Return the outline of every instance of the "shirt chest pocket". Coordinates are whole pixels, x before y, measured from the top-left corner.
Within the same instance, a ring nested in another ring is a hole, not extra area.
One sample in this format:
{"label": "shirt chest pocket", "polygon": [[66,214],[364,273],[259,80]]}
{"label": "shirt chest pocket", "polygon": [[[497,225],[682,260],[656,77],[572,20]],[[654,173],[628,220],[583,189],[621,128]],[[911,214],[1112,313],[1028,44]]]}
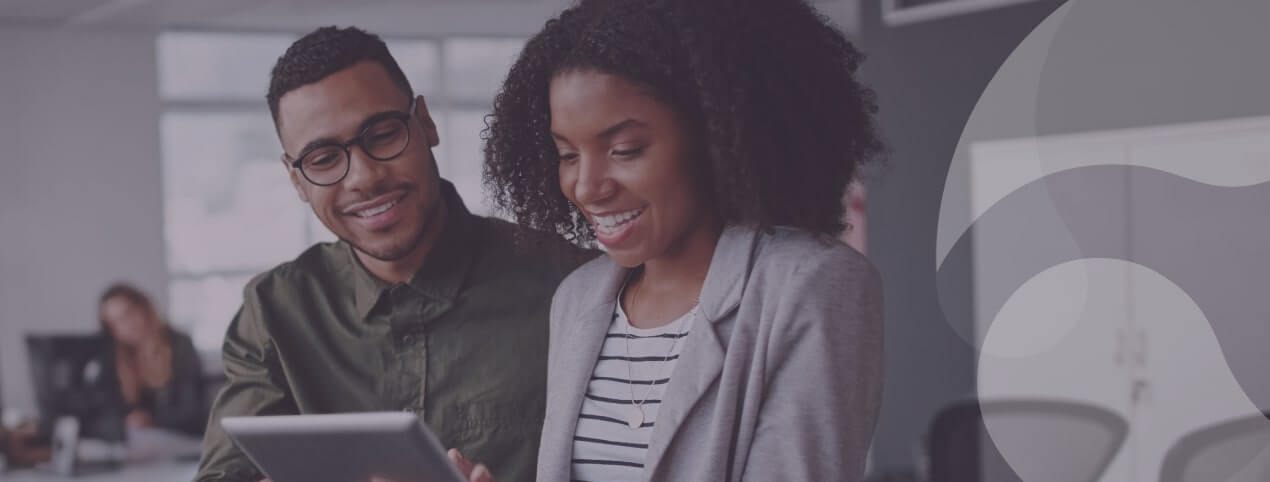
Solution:
{"label": "shirt chest pocket", "polygon": [[504,482],[532,481],[542,426],[544,404],[542,400],[530,397],[525,400],[480,401],[466,404],[453,410],[454,418],[443,435],[448,447],[458,448],[469,460],[481,461],[490,467]]}
{"label": "shirt chest pocket", "polygon": [[489,444],[537,442],[541,432],[545,407],[543,399],[530,399],[521,400],[489,400],[472,402],[455,406],[450,409],[451,422],[447,426],[445,437],[458,447]]}

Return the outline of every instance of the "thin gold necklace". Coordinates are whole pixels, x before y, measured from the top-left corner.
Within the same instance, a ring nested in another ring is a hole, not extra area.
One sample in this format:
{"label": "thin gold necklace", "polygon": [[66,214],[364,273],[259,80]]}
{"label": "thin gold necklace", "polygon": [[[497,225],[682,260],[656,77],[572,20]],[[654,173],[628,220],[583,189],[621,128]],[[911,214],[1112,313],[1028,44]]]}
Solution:
{"label": "thin gold necklace", "polygon": [[[628,386],[630,390],[631,402],[627,417],[627,424],[632,429],[641,428],[646,418],[643,406],[650,398],[656,382],[660,378],[655,376],[648,380],[648,386],[642,399],[636,400],[635,395],[633,371],[632,369],[634,362],[631,358],[630,339],[634,337],[630,331],[632,323],[628,313],[625,322],[625,342],[628,377]],[[699,299],[691,309],[688,315],[679,319],[680,327],[662,361],[663,370],[679,342],[684,336],[685,331],[695,319],[699,304]],[[642,283],[635,287],[630,305],[631,309],[635,307],[637,299],[642,287]],[[687,322],[683,318],[688,318]]]}

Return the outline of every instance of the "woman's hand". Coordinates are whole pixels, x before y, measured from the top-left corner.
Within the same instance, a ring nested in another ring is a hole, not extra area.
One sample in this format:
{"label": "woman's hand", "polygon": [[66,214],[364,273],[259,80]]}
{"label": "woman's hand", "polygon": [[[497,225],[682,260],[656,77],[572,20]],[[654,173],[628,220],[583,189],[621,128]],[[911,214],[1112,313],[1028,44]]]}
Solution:
{"label": "woman's hand", "polygon": [[136,409],[128,414],[125,419],[125,426],[128,428],[149,428],[154,426],[155,424],[153,417],[147,411]]}
{"label": "woman's hand", "polygon": [[466,459],[458,450],[453,448],[448,451],[448,455],[451,460],[459,469],[462,474],[467,478],[468,482],[494,482],[494,478],[488,468],[481,464],[474,464]]}

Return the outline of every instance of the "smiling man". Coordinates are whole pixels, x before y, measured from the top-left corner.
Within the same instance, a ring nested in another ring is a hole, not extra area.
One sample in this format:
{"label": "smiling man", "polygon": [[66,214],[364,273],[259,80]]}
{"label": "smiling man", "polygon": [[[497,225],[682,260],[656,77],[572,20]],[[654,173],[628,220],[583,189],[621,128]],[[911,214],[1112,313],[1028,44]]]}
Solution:
{"label": "smiling man", "polygon": [[254,278],[244,289],[244,303],[228,331],[222,353],[229,382],[215,402],[198,477],[200,481],[259,481],[263,475],[224,433],[218,422],[225,416],[297,414],[398,410],[414,412],[434,430],[445,445],[486,461],[502,480],[532,480],[544,407],[548,307],[558,282],[589,255],[555,235],[527,234],[508,222],[471,215],[451,184],[440,178],[431,150],[440,140],[422,96],[415,96],[407,79],[379,37],[354,28],[323,27],[299,39],[280,57],[273,70],[267,99],[283,149],[282,162],[300,198],[341,241],[313,246],[294,259]]}

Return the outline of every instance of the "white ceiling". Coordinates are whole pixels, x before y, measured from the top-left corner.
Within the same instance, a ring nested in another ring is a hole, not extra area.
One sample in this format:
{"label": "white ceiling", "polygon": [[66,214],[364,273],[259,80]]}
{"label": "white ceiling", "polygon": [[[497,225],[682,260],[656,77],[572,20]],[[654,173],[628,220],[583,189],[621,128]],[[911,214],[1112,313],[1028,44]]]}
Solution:
{"label": "white ceiling", "polygon": [[[495,28],[503,30],[517,25],[507,20],[534,18],[536,25],[516,28],[511,33],[539,28],[543,20],[569,3],[561,0],[0,0],[0,23],[71,28],[138,29],[174,28],[232,30],[307,30],[323,24],[354,24],[383,33],[419,33],[474,28],[479,31]],[[489,27],[482,28],[479,23],[490,23]]]}
{"label": "white ceiling", "polygon": [[[0,25],[29,25],[54,28],[139,29],[147,30],[169,28],[229,30],[291,30],[301,32],[326,24],[356,25],[381,34],[402,35],[440,35],[453,33],[507,35],[523,35],[538,31],[546,20],[575,0],[0,0]],[[818,7],[848,30],[854,30],[858,0],[815,0]]]}
{"label": "white ceiling", "polygon": [[[150,24],[159,19],[197,18],[200,13],[222,14],[249,8],[253,2],[241,0],[206,1],[188,0],[2,0],[0,4],[0,18],[19,22],[23,21],[44,24],[74,24],[139,25]],[[206,12],[210,9],[219,10],[216,12]]]}

